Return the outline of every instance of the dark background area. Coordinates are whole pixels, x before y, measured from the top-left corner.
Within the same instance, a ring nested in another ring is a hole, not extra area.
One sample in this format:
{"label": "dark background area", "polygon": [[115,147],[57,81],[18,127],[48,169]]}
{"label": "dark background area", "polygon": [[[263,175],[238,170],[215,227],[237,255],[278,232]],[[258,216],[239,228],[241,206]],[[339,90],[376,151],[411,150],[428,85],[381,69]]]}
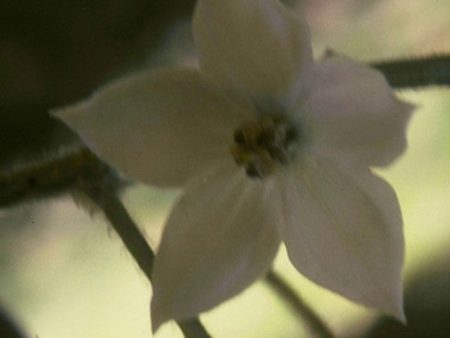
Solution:
{"label": "dark background area", "polygon": [[33,1],[0,1],[0,170],[5,168],[16,162],[25,161],[52,151],[60,144],[74,141],[73,135],[58,122],[49,118],[48,109],[68,104],[88,95],[97,87],[125,72],[141,67],[146,57],[160,46],[169,28],[174,21],[191,16],[194,4],[193,0],[178,1],[174,0],[156,1],[134,0],[127,1],[117,0],[95,0]]}

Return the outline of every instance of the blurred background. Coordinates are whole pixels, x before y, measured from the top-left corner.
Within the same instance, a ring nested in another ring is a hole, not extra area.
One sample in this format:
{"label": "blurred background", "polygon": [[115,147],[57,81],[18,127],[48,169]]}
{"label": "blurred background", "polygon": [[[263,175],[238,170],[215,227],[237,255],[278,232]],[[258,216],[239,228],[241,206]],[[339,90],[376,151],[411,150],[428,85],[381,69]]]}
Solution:
{"label": "blurred background", "polygon": [[[119,0],[11,1],[2,0],[0,4],[0,174],[51,156],[78,142],[74,135],[47,115],[48,109],[71,103],[88,95],[100,85],[130,72],[163,65],[196,65],[190,22],[194,1]],[[147,281],[122,244],[100,215],[92,217],[75,203],[69,194],[60,193],[43,197],[23,191],[14,204],[0,204],[0,317],[15,322],[26,338],[89,338],[150,337],[149,306],[151,292]],[[405,275],[407,327],[362,308],[312,284],[297,273],[288,262],[283,249],[274,266],[317,311],[331,328],[341,337],[450,337],[450,89],[429,88],[397,93],[403,98],[419,105],[409,130],[409,150],[395,165],[379,173],[395,186],[403,209],[407,249]],[[450,0],[423,1],[419,0],[292,0],[285,3],[306,17],[311,27],[316,58],[329,49],[366,62],[450,52]],[[308,337],[301,320],[261,281],[236,298],[203,315],[201,319],[214,337]],[[126,190],[123,200],[153,246],[158,242],[163,223],[177,192],[158,190],[142,186],[134,186]],[[168,323],[155,337],[181,337],[176,325]],[[0,323],[0,337],[9,337],[3,327]]]}

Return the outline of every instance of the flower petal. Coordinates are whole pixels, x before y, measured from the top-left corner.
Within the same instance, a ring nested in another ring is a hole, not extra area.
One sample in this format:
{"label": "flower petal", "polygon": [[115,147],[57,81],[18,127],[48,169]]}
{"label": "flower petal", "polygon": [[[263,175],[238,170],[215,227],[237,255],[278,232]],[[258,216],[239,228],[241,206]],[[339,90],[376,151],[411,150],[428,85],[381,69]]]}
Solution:
{"label": "flower petal", "polygon": [[315,150],[328,156],[343,157],[371,166],[381,166],[388,165],[406,149],[406,128],[412,112],[413,106],[396,98],[392,90],[381,73],[364,65],[344,57],[334,56],[327,58],[321,63],[316,66],[316,73],[310,94],[308,105],[303,108],[312,127]]}
{"label": "flower petal", "polygon": [[367,169],[348,168],[328,160],[312,160],[294,174],[280,177],[281,185],[280,217],[285,220],[280,222],[281,236],[286,245],[290,259],[300,272],[318,284],[352,300],[377,309],[404,320],[401,279],[404,246],[400,208],[394,191],[386,182],[374,175]]}
{"label": "flower petal", "polygon": [[160,186],[179,186],[183,184],[209,162],[228,155],[233,131],[250,112],[232,102],[226,94],[195,70],[183,69],[164,69],[138,75],[109,85],[95,93],[92,98],[79,104],[58,110],[54,113],[78,133],[91,149],[103,159],[128,175],[144,182]]}
{"label": "flower petal", "polygon": [[215,306],[240,292],[267,272],[276,253],[280,242],[276,229],[266,216],[266,202],[268,195],[260,182],[251,182],[243,172],[226,166],[212,170],[191,184],[176,205],[169,218],[155,262],[153,277],[152,322],[154,332],[164,322],[170,319],[186,319]]}
{"label": "flower petal", "polygon": [[294,87],[300,91],[299,81],[306,85],[306,72],[312,69],[312,50],[309,29],[304,21],[282,5],[278,0],[198,0],[193,24],[195,41],[198,49],[200,65],[202,69],[213,76],[215,80],[256,97],[275,96],[294,94],[288,92]]}

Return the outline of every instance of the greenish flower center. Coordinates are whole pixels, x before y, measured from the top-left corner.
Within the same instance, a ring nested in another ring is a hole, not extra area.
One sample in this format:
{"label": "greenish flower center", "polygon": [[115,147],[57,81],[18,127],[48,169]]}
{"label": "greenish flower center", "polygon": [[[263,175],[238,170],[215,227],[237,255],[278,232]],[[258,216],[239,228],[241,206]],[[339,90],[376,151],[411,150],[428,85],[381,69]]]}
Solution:
{"label": "greenish flower center", "polygon": [[300,136],[299,128],[282,117],[275,115],[263,115],[255,121],[245,123],[235,130],[233,135],[234,141],[231,147],[231,152],[237,165],[244,167],[248,176],[252,178],[264,178],[273,174],[282,166],[288,165],[291,161],[295,153]]}

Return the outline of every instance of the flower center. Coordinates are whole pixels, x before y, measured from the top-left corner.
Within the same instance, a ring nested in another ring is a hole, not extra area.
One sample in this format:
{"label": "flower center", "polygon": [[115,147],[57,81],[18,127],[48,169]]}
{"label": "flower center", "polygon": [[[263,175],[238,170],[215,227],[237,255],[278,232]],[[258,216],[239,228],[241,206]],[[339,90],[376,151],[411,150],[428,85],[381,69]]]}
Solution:
{"label": "flower center", "polygon": [[234,131],[234,142],[231,148],[231,153],[238,165],[244,167],[248,176],[252,178],[263,178],[271,175],[280,167],[289,164],[295,154],[295,150],[299,140],[300,135],[298,128],[283,117],[276,115],[266,115],[262,116],[255,121],[244,124]]}

